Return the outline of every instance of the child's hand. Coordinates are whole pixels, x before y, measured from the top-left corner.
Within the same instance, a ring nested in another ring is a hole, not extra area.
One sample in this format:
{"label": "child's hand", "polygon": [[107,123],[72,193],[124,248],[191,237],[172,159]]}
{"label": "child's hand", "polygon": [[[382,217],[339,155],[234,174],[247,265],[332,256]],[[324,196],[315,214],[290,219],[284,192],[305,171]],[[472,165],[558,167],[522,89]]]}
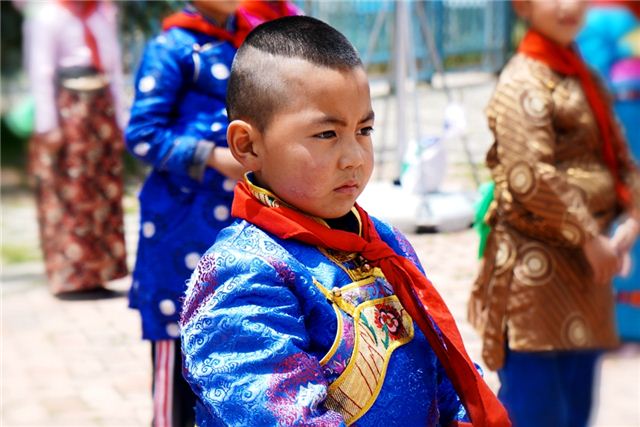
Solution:
{"label": "child's hand", "polygon": [[637,237],[640,230],[640,225],[635,218],[630,217],[623,222],[620,226],[618,226],[611,240],[611,242],[619,255],[629,252]]}
{"label": "child's hand", "polygon": [[215,147],[212,151],[207,161],[208,166],[217,170],[221,173],[229,178],[236,180],[242,180],[245,170],[243,166],[233,157],[229,148],[223,147]]}
{"label": "child's hand", "polygon": [[618,271],[618,276],[625,278],[629,275],[631,268],[631,257],[629,252],[625,252],[622,256],[621,267],[619,273]]}
{"label": "child's hand", "polygon": [[610,240],[604,236],[600,235],[585,243],[583,247],[584,253],[591,267],[594,277],[595,282],[599,284],[605,284],[611,280],[620,270],[621,264],[621,256],[617,253],[616,249]]}

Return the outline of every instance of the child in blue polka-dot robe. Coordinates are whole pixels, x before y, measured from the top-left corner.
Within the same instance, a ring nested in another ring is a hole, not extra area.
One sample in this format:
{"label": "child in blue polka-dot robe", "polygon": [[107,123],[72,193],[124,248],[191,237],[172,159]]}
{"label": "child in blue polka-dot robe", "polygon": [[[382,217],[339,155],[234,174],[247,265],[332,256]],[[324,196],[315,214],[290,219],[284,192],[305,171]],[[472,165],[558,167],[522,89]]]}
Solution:
{"label": "child in blue polka-dot robe", "polygon": [[[227,85],[231,64],[238,47],[250,29],[264,20],[238,7],[238,2],[191,1],[185,10],[169,17],[163,23],[163,32],[148,43],[136,76],[135,97],[126,134],[127,147],[133,155],[150,166],[151,170],[140,193],[140,229],[138,250],[130,293],[130,306],[141,312],[143,338],[152,341],[153,369],[154,425],[192,425],[194,397],[181,375],[181,362],[178,319],[187,280],[203,254],[214,241],[219,230],[230,224],[230,208],[235,184],[244,172],[227,149],[226,134],[228,122],[225,103]],[[281,8],[293,14],[295,9]]]}

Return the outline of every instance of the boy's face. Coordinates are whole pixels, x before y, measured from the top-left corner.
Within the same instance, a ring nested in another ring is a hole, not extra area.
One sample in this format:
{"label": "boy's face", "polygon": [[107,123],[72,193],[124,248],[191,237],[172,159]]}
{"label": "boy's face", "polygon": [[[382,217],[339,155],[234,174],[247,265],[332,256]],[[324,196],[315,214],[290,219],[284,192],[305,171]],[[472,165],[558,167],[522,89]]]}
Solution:
{"label": "boy's face", "polygon": [[528,0],[524,1],[515,1],[514,6],[517,13],[524,19],[528,21],[533,28],[555,42],[563,46],[567,46],[572,43],[582,25],[587,5],[587,0]]}
{"label": "boy's face", "polygon": [[348,213],[370,178],[373,167],[372,129],[374,121],[368,81],[364,70],[360,67],[348,70],[337,70],[316,66],[304,60],[293,58],[284,58],[278,67],[287,89],[287,96],[277,108],[266,129],[256,134],[253,145],[256,161],[252,168],[259,184],[268,189],[289,204],[309,214],[323,218],[338,218]]}

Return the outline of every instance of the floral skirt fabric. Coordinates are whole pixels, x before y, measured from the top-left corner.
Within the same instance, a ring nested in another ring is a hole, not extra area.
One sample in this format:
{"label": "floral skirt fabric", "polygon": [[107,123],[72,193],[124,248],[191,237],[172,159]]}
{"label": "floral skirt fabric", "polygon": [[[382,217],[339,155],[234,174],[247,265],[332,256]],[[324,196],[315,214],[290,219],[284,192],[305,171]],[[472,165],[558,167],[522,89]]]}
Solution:
{"label": "floral skirt fabric", "polygon": [[107,281],[127,275],[122,203],[123,190],[122,173],[122,156],[124,147],[120,131],[116,123],[111,95],[108,87],[91,91],[73,91],[60,86],[56,97],[63,142],[54,144],[40,136],[33,137],[30,146],[30,173],[34,176],[41,244],[50,288],[54,294],[98,288]]}

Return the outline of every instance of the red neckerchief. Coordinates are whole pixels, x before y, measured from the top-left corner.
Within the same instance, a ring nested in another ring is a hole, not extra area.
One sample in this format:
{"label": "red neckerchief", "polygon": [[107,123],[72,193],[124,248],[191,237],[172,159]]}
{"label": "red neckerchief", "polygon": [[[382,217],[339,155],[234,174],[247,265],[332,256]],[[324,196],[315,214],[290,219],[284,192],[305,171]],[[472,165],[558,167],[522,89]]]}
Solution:
{"label": "red neckerchief", "polygon": [[99,2],[90,0],[84,1],[62,0],[58,0],[58,2],[80,20],[83,26],[85,42],[89,48],[91,53],[92,61],[93,66],[98,70],[102,70],[102,65],[100,57],[96,38],[94,36],[87,23],[88,18],[96,11]]}
{"label": "red neckerchief", "polygon": [[242,2],[242,8],[255,16],[267,21],[273,20],[281,17],[297,15],[300,13],[297,8],[286,0],[246,0]]}
{"label": "red neckerchief", "polygon": [[236,24],[236,32],[230,32],[223,28],[212,23],[202,16],[199,12],[190,10],[184,10],[171,15],[164,19],[162,23],[163,31],[176,27],[192,30],[232,43],[237,48],[240,46],[248,34],[255,26],[252,18],[246,11],[238,9],[235,14]]}
{"label": "red neckerchief", "polygon": [[518,51],[545,64],[555,71],[565,75],[578,77],[580,83],[589,105],[595,117],[601,135],[603,159],[615,179],[615,188],[618,199],[625,207],[631,204],[631,192],[622,180],[619,168],[617,154],[622,148],[621,143],[612,133],[613,122],[611,112],[603,99],[604,95],[599,90],[586,64],[573,47],[565,48],[550,40],[534,30],[529,30],[518,47]]}
{"label": "red neckerchief", "polygon": [[381,269],[403,306],[425,335],[457,392],[475,427],[505,427],[511,425],[506,411],[484,381],[466,352],[454,320],[442,298],[431,283],[411,261],[392,250],[380,237],[367,213],[357,205],[355,206],[362,220],[362,238],[356,234],[326,227],[308,216],[285,206],[270,207],[260,202],[252,192],[248,182],[239,182],[235,189],[232,211],[233,216],[243,219],[280,238],[296,240],[311,245],[334,250],[360,254],[371,263]]}

